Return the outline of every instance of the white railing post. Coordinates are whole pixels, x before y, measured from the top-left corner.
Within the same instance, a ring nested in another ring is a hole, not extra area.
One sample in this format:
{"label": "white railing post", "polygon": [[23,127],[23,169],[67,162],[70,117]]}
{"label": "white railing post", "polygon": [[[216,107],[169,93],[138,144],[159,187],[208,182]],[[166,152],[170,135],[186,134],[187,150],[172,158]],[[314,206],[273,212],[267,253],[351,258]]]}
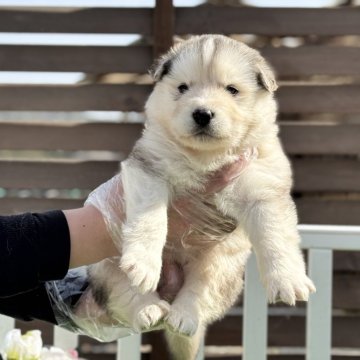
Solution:
{"label": "white railing post", "polygon": [[264,288],[260,282],[255,256],[252,254],[248,262],[245,275],[244,305],[243,320],[243,360],[266,360],[267,348],[267,300]]}
{"label": "white railing post", "polygon": [[13,329],[15,325],[15,319],[2,315],[0,315],[0,350],[3,348],[5,336],[7,332]]}
{"label": "white railing post", "polygon": [[139,334],[134,334],[136,335],[129,336],[118,340],[117,345],[118,343],[117,350],[117,355],[116,360],[140,360],[141,358],[141,335]]}
{"label": "white railing post", "polygon": [[58,347],[64,350],[76,349],[78,345],[78,335],[55,325],[54,330],[54,346]]}
{"label": "white railing post", "polygon": [[306,329],[306,360],[331,360],[331,340],[332,318],[332,250],[318,249],[309,249],[309,276],[313,281],[317,289],[316,293],[311,295],[307,306]]}

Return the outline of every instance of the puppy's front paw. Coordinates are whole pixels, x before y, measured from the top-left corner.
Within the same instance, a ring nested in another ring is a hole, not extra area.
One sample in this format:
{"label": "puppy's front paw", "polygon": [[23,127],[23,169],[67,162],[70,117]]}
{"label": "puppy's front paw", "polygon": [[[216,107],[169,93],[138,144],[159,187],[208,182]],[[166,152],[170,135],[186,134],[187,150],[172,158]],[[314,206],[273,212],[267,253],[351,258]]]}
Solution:
{"label": "puppy's front paw", "polygon": [[139,331],[148,329],[158,324],[169,312],[170,306],[166,301],[160,300],[158,303],[154,304],[147,305],[139,310],[137,314],[135,322],[134,327],[135,328],[139,329]]}
{"label": "puppy's front paw", "polygon": [[312,281],[307,277],[305,273],[299,274],[283,274],[279,273],[274,274],[266,276],[265,285],[267,292],[268,299],[270,303],[274,303],[278,301],[281,301],[290,305],[295,305],[296,301],[308,301],[310,293],[317,291]]}
{"label": "puppy's front paw", "polygon": [[190,311],[181,306],[175,305],[170,308],[169,313],[165,319],[166,324],[169,330],[176,333],[187,336],[193,336],[196,332],[199,324],[198,315],[192,311]]}
{"label": "puppy's front paw", "polygon": [[144,253],[148,256],[147,257],[137,252],[125,252],[120,261],[120,267],[127,275],[129,279],[132,286],[137,287],[140,293],[144,294],[148,292],[152,292],[156,291],[158,283],[160,279],[161,270],[162,262],[161,258],[153,254],[148,254]]}

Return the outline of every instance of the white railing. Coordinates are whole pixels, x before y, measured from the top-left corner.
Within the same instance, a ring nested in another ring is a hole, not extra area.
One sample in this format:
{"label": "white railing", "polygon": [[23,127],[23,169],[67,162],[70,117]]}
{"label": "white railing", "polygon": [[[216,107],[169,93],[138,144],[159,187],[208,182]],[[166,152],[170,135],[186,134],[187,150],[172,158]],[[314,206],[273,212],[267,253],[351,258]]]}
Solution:
{"label": "white railing", "polygon": [[[332,259],[334,250],[360,251],[360,226],[335,226],[299,225],[302,238],[302,248],[308,250],[308,267],[309,275],[316,285],[317,293],[312,295],[307,305],[306,318],[306,360],[331,360],[331,331],[332,309]],[[252,255],[248,263],[245,277],[243,332],[243,360],[267,360],[267,324],[268,312],[264,289],[260,283],[255,259]],[[137,335],[118,340],[117,360],[140,360],[141,355],[140,351],[141,335]],[[54,345],[66,349],[75,348],[78,343],[78,336],[55,326],[54,337]],[[15,323],[13,319],[0,315],[0,346],[5,333],[14,327]],[[204,346],[198,354],[198,360],[202,360],[204,356]]]}

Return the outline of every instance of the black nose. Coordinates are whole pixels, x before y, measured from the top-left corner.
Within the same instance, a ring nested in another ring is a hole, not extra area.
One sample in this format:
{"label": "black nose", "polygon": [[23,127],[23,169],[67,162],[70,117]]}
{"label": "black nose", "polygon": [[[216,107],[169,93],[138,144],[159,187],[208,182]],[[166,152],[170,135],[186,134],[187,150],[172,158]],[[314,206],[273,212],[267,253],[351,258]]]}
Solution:
{"label": "black nose", "polygon": [[214,113],[211,111],[207,109],[205,109],[199,108],[201,109],[196,109],[192,114],[192,116],[196,124],[197,124],[201,127],[205,127],[209,124],[211,119],[214,117]]}

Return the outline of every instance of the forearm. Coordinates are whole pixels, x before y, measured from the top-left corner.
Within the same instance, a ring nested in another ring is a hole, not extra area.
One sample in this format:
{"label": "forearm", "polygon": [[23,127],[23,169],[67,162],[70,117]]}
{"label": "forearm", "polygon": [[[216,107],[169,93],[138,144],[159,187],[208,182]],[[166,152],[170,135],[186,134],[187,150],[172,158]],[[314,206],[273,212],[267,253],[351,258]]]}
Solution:
{"label": "forearm", "polygon": [[117,256],[118,252],[114,245],[112,240],[107,230],[101,213],[94,206],[86,206],[82,208],[69,210],[64,211],[65,216],[69,227],[71,247],[70,260],[69,268],[74,268],[95,263],[109,257]]}

